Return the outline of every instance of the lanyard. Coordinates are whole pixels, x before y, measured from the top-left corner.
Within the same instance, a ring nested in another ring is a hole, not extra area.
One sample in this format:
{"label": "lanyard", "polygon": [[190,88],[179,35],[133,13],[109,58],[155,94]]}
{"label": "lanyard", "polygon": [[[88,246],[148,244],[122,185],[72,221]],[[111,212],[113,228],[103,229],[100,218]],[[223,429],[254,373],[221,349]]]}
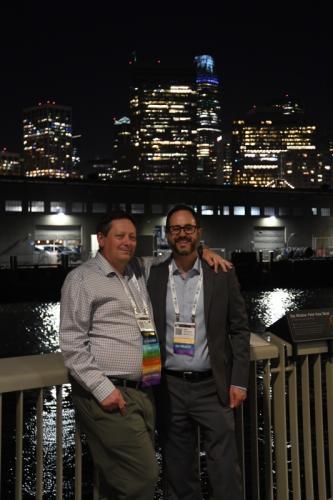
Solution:
{"label": "lanyard", "polygon": [[[128,284],[126,283],[124,278],[120,277],[119,279],[130,302],[134,311],[135,315],[139,315],[141,314],[139,310],[132,292]],[[147,316],[149,316],[149,312],[147,303],[144,298],[137,279],[134,273],[133,272],[132,280],[135,287],[139,293],[139,296],[140,294],[143,305],[143,309],[144,309],[143,313]]]}
{"label": "lanyard", "polygon": [[[180,313],[176,290],[172,267],[172,262],[169,265],[169,279],[170,283],[171,295],[177,322],[180,320]],[[191,312],[192,322],[195,323],[195,315],[198,304],[200,294],[203,280],[203,274],[201,266],[199,262],[200,268],[200,273],[199,278],[194,296]]]}

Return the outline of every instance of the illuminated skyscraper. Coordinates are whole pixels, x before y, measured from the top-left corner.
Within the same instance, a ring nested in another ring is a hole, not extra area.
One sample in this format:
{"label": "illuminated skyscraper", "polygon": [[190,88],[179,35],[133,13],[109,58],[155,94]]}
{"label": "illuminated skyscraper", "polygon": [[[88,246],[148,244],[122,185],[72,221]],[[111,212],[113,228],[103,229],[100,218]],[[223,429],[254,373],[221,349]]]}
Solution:
{"label": "illuminated skyscraper", "polygon": [[[217,166],[222,167],[219,143],[222,139],[220,124],[219,83],[214,70],[214,59],[208,55],[200,55],[186,65],[182,62],[180,66],[172,65],[166,66],[158,60],[153,64],[141,64],[134,58],[130,61],[132,76],[130,107],[131,113],[131,138],[135,157],[130,175],[133,180],[154,181],[172,183],[217,183]],[[122,178],[128,178],[126,172]]]}
{"label": "illuminated skyscraper", "polygon": [[286,96],[280,102],[266,107],[254,107],[248,114],[245,120],[238,120],[234,122],[233,133],[233,183],[241,185],[251,185],[259,187],[287,187],[303,187],[317,183],[317,164],[316,147],[314,143],[315,125],[308,125],[303,111],[297,102]]}
{"label": "illuminated skyscraper", "polygon": [[33,107],[24,110],[23,129],[24,159],[24,164],[26,175],[30,177],[42,176],[63,178],[75,175],[72,171],[72,158],[73,154],[72,141],[72,111],[70,107],[57,105],[53,102],[49,102]]}
{"label": "illuminated skyscraper", "polygon": [[126,116],[114,121],[114,131],[113,154],[113,178],[127,180],[140,180],[139,171],[137,164],[132,138],[131,120]]}
{"label": "illuminated skyscraper", "polygon": [[138,64],[134,61],[130,61],[133,63],[131,97],[130,104],[132,128],[132,142],[136,155],[137,160],[134,166],[135,177],[145,181],[150,181],[174,183],[185,183],[191,180],[195,169],[196,145],[195,115],[196,111],[196,92],[194,86],[194,75],[193,68],[188,69],[162,66],[158,60],[154,66]]}
{"label": "illuminated skyscraper", "polygon": [[219,91],[219,82],[214,70],[214,61],[212,57],[208,55],[195,56],[196,67],[197,65],[196,89],[197,93],[196,100],[196,119],[197,139],[196,137],[197,149],[196,177],[197,181],[216,183],[217,177],[217,167],[219,159],[218,152],[218,139],[221,139],[220,116]]}

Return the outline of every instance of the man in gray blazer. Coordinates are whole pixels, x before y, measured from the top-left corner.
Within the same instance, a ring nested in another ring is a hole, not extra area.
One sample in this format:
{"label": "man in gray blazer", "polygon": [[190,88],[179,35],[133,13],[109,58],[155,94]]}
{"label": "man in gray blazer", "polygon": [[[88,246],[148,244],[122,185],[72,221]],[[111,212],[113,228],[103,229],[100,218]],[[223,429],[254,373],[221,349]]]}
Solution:
{"label": "man in gray blazer", "polygon": [[246,399],[249,364],[249,334],[247,314],[234,270],[216,273],[198,257],[197,249],[201,236],[201,230],[197,215],[192,208],[185,205],[178,205],[169,212],[166,223],[168,241],[173,253],[169,260],[151,268],[148,283],[148,287],[153,307],[155,322],[160,341],[163,366],[163,381],[159,396],[162,425],[161,437],[164,451],[166,484],[167,484],[166,498],[170,500],[200,500],[202,496],[196,464],[196,429],[199,424],[202,433],[206,453],[208,474],[214,500],[242,500],[240,469],[237,454],[234,427],[234,410]]}

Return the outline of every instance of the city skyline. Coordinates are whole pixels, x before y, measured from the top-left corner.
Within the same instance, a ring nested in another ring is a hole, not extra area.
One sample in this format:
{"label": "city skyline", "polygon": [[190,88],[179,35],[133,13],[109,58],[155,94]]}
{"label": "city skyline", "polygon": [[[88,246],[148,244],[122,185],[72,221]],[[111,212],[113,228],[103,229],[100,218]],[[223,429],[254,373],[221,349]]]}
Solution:
{"label": "city skyline", "polygon": [[323,25],[324,15],[309,14],[296,22],[278,22],[267,15],[267,22],[230,18],[221,20],[212,14],[166,15],[140,15],[126,14],[118,9],[113,18],[103,18],[103,13],[73,12],[54,12],[45,23],[42,13],[24,12],[23,20],[15,25],[16,36],[8,39],[9,27],[14,18],[9,16],[7,29],[1,34],[1,51],[3,67],[6,71],[1,83],[0,148],[7,147],[8,151],[22,152],[22,115],[24,107],[35,106],[39,101],[54,100],[60,105],[71,106],[73,110],[73,133],[82,135],[82,158],[87,159],[111,155],[113,119],[126,115],[129,107],[129,78],[128,63],[134,50],[139,58],[171,60],[178,64],[185,60],[188,65],[196,55],[207,53],[214,57],[218,76],[221,82],[222,132],[230,131],[234,119],[242,118],[254,104],[260,105],[278,98],[286,93],[299,100],[311,121],[318,126],[318,133],[328,139],[332,136],[331,116],[333,111],[330,93],[332,76],[329,64],[331,44],[329,33]]}

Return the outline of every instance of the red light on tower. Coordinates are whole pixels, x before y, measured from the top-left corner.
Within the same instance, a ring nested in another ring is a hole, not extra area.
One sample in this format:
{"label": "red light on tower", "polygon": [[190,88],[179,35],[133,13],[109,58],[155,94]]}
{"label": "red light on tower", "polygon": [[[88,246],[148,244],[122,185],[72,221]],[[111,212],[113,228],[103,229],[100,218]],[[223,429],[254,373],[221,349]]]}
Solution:
{"label": "red light on tower", "polygon": [[156,64],[161,64],[159,63],[161,62],[159,58],[156,62],[158,63]]}

